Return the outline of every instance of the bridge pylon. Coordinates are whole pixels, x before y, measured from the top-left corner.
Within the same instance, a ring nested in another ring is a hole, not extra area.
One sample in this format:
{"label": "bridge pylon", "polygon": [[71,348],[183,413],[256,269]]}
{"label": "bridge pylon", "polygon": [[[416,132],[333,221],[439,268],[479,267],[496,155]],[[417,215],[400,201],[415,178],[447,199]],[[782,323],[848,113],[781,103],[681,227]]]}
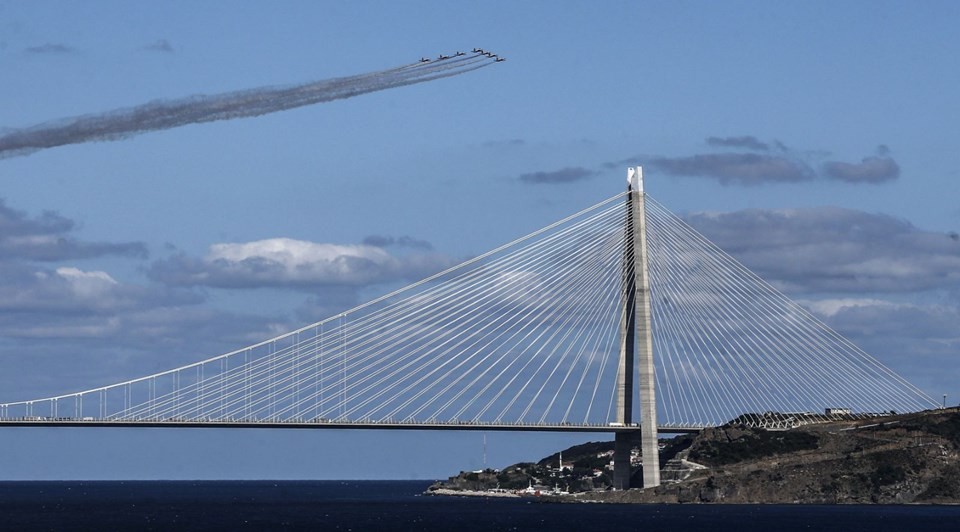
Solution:
{"label": "bridge pylon", "polygon": [[[642,167],[630,167],[628,177],[626,243],[623,260],[623,304],[620,323],[620,345],[617,393],[617,423],[629,428],[633,423],[633,392],[634,380],[638,375],[641,423],[640,437],[643,472],[643,488],[659,486],[660,481],[653,353],[651,321],[650,291],[648,270],[646,228]],[[631,475],[630,452],[636,440],[633,431],[622,431],[615,434],[614,467],[614,488],[629,489]]]}

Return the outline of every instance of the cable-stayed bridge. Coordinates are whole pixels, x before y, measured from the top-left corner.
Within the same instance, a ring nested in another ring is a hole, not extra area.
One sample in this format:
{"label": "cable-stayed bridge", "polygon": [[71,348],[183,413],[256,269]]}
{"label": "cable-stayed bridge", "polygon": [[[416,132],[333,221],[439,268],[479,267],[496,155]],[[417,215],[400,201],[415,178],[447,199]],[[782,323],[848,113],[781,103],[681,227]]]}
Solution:
{"label": "cable-stayed bridge", "polygon": [[938,404],[740,264],[642,191],[641,169],[630,169],[629,190],[433,276],[307,327],[200,362],[123,382],[56,396],[0,404],[0,426],[369,428],[615,432],[615,485],[629,486],[629,451],[639,433],[644,454],[644,486],[658,485],[657,432],[688,432],[736,420],[762,426],[787,426],[830,419],[827,408],[850,417],[936,408]]}

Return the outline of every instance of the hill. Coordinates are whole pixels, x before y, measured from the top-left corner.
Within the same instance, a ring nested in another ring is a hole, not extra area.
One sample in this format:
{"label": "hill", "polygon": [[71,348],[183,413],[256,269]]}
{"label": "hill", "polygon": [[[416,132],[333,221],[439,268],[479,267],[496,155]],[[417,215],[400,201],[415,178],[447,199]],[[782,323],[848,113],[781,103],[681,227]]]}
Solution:
{"label": "hill", "polygon": [[[664,484],[654,489],[610,490],[608,462],[613,442],[591,442],[562,451],[565,469],[558,469],[559,452],[536,463],[515,464],[503,470],[461,474],[435,486],[451,489],[483,490],[492,488],[519,489],[538,484],[543,491],[571,491],[571,495],[562,499],[605,502],[819,503],[960,503],[960,411],[955,408],[914,414],[812,424],[788,430],[766,430],[733,423],[701,432],[697,435],[664,440],[661,451]],[[636,470],[633,479],[641,478]]]}

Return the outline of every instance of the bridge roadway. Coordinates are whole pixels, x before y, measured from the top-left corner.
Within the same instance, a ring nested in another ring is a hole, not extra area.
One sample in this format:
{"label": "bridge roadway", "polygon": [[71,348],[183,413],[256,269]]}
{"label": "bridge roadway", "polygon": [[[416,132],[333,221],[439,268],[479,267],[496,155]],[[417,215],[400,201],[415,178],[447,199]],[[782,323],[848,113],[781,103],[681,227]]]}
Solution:
{"label": "bridge roadway", "polygon": [[[188,420],[166,419],[120,420],[31,417],[0,418],[0,427],[56,427],[167,428],[248,428],[291,429],[352,429],[405,430],[452,430],[542,432],[608,433],[639,433],[642,425],[602,424],[585,425],[581,424],[500,424],[473,422],[374,422],[337,420],[297,421],[235,420]],[[690,426],[668,425],[658,427],[658,432],[664,434],[698,433],[707,426]]]}

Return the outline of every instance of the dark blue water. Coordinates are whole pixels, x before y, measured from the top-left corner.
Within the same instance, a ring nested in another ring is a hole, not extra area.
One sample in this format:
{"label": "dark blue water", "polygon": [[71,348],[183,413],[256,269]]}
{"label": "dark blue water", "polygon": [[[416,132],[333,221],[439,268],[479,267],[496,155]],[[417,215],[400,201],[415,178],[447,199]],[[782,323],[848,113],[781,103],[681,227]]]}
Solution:
{"label": "dark blue water", "polygon": [[749,531],[836,530],[853,531],[960,530],[960,507],[930,506],[631,505],[585,504],[549,504],[529,500],[428,497],[419,495],[429,483],[420,481],[315,481],[177,482],[0,482],[0,530],[356,530],[447,530],[468,531],[491,530],[726,530]]}

